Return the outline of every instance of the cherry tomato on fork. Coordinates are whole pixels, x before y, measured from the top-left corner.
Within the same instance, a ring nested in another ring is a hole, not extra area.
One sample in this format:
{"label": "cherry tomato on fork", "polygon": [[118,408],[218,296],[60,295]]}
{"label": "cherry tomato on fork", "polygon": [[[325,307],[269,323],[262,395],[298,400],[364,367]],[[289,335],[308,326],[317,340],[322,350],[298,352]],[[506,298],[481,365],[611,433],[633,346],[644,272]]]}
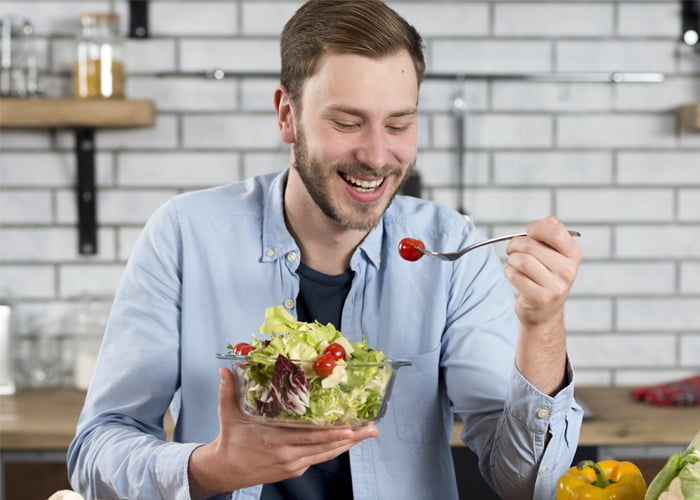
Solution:
{"label": "cherry tomato on fork", "polygon": [[410,261],[416,261],[422,257],[423,253],[418,250],[418,248],[425,249],[425,245],[422,241],[412,238],[404,238],[399,242],[398,249],[400,256],[404,259]]}

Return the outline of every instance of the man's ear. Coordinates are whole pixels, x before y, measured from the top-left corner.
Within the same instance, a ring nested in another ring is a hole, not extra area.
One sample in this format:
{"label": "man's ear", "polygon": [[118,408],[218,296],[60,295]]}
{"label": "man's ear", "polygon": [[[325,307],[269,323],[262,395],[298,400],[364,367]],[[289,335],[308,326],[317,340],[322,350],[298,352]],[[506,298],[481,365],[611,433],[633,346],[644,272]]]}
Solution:
{"label": "man's ear", "polygon": [[295,143],[294,114],[291,98],[287,90],[283,85],[279,85],[275,90],[274,95],[274,104],[277,116],[277,120],[281,139],[285,142],[291,144]]}

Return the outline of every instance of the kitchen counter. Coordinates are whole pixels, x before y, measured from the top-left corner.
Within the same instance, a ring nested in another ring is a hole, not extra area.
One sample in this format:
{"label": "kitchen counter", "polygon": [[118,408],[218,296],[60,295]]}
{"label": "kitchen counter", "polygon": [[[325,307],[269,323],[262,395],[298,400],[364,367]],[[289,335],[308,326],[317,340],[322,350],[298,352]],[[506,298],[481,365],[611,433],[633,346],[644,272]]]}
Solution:
{"label": "kitchen counter", "polygon": [[[629,388],[583,387],[577,389],[577,398],[589,407],[594,416],[584,421],[579,442],[579,446],[618,446],[622,445],[641,446],[662,445],[685,446],[700,428],[700,405],[685,407],[666,407],[654,406],[634,401],[629,398]],[[34,390],[0,396],[0,450],[66,450],[75,433],[75,428],[85,395],[84,391],[72,390]],[[456,424],[452,440],[453,446],[464,446],[459,439],[460,424]],[[172,431],[172,420],[166,418],[166,430]]]}
{"label": "kitchen counter", "polygon": [[[685,447],[700,429],[700,405],[690,406],[656,406],[633,400],[629,395],[631,387],[576,387],[576,399],[585,404],[590,410],[593,416],[584,419],[580,435],[579,446],[601,447],[616,446],[674,446]],[[452,446],[463,446],[459,436],[462,423],[456,423],[452,439]]]}
{"label": "kitchen counter", "polygon": [[30,390],[19,392],[13,395],[0,395],[0,450],[66,450],[75,434],[75,429],[85,396],[85,392],[76,390]]}
{"label": "kitchen counter", "polygon": [[[66,451],[75,434],[76,427],[85,397],[85,391],[65,389],[57,390],[34,390],[22,391],[12,395],[0,395],[0,450],[27,451],[52,451],[57,450]],[[172,420],[168,414],[165,421],[166,432],[171,436],[173,425]]]}
{"label": "kitchen counter", "polygon": [[588,446],[653,445],[677,445],[685,448],[700,429],[700,405],[688,406],[659,406],[633,400],[629,395],[631,388],[608,388],[582,387],[576,389],[576,398],[586,404],[593,413],[593,418],[585,420],[581,430],[580,444]]}

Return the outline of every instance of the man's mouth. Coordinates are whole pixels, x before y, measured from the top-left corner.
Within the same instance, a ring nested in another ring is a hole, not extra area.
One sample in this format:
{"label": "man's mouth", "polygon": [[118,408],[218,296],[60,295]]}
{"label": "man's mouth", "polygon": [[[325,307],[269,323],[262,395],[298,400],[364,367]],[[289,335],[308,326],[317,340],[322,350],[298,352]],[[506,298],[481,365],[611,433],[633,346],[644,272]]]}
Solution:
{"label": "man's mouth", "polygon": [[371,192],[375,190],[381,186],[384,180],[383,177],[378,179],[372,180],[365,180],[354,177],[344,173],[340,173],[341,177],[349,184],[354,188],[359,191],[364,192]]}

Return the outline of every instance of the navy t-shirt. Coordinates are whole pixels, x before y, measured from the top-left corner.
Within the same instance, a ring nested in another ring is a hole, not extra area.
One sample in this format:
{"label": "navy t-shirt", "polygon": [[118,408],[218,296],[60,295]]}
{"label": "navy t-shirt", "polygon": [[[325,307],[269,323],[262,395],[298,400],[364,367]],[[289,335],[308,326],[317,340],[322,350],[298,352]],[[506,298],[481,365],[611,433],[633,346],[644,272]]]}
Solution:
{"label": "navy t-shirt", "polygon": [[[261,500],[352,500],[353,496],[349,458],[349,453],[345,452],[334,459],[311,466],[302,476],[264,485]],[[354,273],[350,271],[339,275],[327,275],[313,270],[302,263],[297,271],[300,278],[300,291],[297,301],[297,318],[301,321],[311,322],[317,320],[324,324],[331,323],[342,332],[341,321],[343,305],[349,291]]]}

